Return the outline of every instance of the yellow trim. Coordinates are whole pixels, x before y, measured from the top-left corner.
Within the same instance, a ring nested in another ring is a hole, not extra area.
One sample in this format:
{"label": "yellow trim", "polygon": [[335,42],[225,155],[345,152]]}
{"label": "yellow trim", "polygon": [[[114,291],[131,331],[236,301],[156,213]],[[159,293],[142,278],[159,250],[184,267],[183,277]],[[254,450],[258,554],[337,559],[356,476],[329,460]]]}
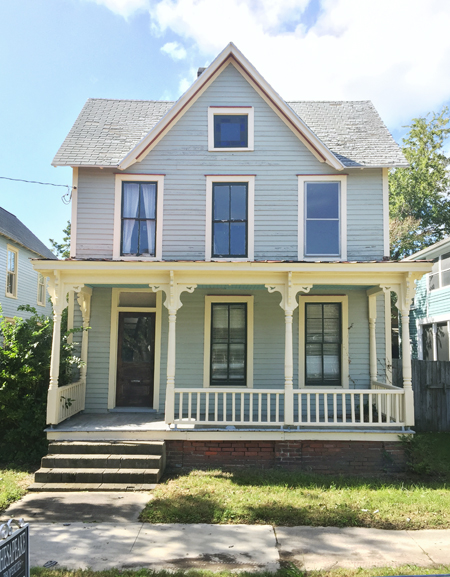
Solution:
{"label": "yellow trim", "polygon": [[254,345],[253,341],[254,335],[254,299],[253,295],[242,296],[236,295],[207,295],[205,298],[205,312],[204,317],[205,321],[204,328],[204,373],[203,386],[210,388],[210,364],[211,330],[211,303],[247,303],[247,388],[253,388],[253,365]]}
{"label": "yellow trim", "polygon": [[[299,300],[299,388],[306,388],[304,379],[305,371],[305,340],[304,336],[305,326],[305,305],[307,302],[328,303],[342,303],[342,337],[341,360],[341,388],[349,388],[349,349],[348,326],[348,295],[339,295],[335,296],[323,295],[300,295]],[[327,387],[327,389],[332,389],[338,387]]]}
{"label": "yellow trim", "polygon": [[154,386],[153,409],[159,410],[160,385],[160,366],[161,344],[161,321],[162,301],[161,294],[157,292],[156,299],[156,307],[119,307],[120,292],[144,292],[151,293],[151,290],[139,288],[112,288],[111,309],[110,344],[109,367],[108,404],[108,409],[113,409],[116,405],[117,364],[118,330],[119,312],[155,312],[155,339],[154,362]]}
{"label": "yellow trim", "polygon": [[[115,181],[114,219],[113,242],[113,257],[115,260],[130,261],[134,261],[137,257],[141,261],[149,262],[162,260],[163,217],[164,180],[164,176],[160,175],[144,174],[115,174]],[[121,232],[122,222],[122,183],[127,181],[138,182],[157,182],[156,226],[155,253],[155,257],[147,256],[137,256],[125,257],[120,255]]]}
{"label": "yellow trim", "polygon": [[[5,297],[17,299],[18,289],[18,283],[19,253],[19,249],[7,243],[6,262],[6,267],[5,290]],[[8,273],[9,271],[8,266],[9,256],[9,252],[15,253],[15,263],[14,280],[14,290],[13,294],[8,292]]]}

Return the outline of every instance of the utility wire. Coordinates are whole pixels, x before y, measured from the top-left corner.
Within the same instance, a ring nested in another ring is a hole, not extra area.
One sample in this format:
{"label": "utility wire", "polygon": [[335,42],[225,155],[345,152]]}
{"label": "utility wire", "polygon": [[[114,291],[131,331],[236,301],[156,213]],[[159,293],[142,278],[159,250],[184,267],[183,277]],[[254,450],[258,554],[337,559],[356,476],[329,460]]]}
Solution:
{"label": "utility wire", "polygon": [[72,193],[73,187],[69,185],[65,185],[36,181],[32,181],[1,176],[0,175],[0,179],[28,183],[43,185],[48,186],[62,187],[67,188],[67,193],[62,196],[61,199],[65,205],[70,204]]}

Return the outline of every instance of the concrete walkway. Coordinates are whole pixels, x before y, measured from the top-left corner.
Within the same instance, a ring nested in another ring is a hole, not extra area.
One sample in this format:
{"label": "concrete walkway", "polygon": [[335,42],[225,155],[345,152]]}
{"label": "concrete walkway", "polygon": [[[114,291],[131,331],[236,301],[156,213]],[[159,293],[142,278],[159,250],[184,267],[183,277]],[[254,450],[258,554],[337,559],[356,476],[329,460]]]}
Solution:
{"label": "concrete walkway", "polygon": [[30,524],[32,566],[41,566],[50,560],[71,569],[90,567],[95,570],[117,567],[123,569],[143,567],[155,569],[207,568],[212,570],[227,569],[263,570],[276,571],[281,561],[290,561],[307,570],[358,567],[393,566],[409,563],[421,566],[450,565],[450,530],[404,531],[389,531],[359,528],[275,527],[267,525],[217,525],[199,524],[193,525],[171,524],[152,525],[138,522],[138,515],[150,497],[145,493],[41,493],[27,495],[8,509],[1,519],[24,517]]}

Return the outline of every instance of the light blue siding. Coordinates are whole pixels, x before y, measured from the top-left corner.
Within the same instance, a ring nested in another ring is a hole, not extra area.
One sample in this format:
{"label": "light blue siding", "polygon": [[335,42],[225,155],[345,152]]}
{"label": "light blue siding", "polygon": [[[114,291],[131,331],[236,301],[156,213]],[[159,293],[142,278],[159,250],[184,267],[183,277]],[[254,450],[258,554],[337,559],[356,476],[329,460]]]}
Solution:
{"label": "light blue siding", "polygon": [[[318,161],[233,66],[229,65],[188,110],[145,158],[127,169],[128,173],[152,173],[165,174],[164,189],[163,260],[200,260],[205,258],[206,174],[255,174],[255,260],[298,260],[298,174],[340,174],[326,164]],[[349,260],[370,260],[383,258],[382,169],[348,170],[347,229]],[[78,200],[77,257],[112,257],[114,206],[114,169],[79,169]],[[207,152],[208,110],[209,105],[220,106],[253,105],[255,112],[255,150],[251,152]]]}
{"label": "light blue siding", "polygon": [[[46,304],[43,306],[37,304],[38,286],[38,273],[34,271],[30,259],[39,258],[37,254],[10,240],[0,235],[0,302],[3,312],[3,316],[11,318],[15,316],[23,318],[29,318],[32,313],[17,311],[17,306],[27,304],[35,308],[39,314],[48,316],[52,314],[52,308],[48,300],[49,296],[47,292],[45,294]],[[7,244],[18,250],[17,287],[17,298],[7,297],[6,291]]]}

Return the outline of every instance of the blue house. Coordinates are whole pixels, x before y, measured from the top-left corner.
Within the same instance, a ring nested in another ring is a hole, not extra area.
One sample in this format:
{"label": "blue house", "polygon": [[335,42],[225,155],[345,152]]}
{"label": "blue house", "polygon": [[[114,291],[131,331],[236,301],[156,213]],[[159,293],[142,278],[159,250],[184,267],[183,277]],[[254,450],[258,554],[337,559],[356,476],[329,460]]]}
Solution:
{"label": "blue house", "polygon": [[450,342],[449,338],[450,320],[450,237],[412,255],[405,260],[410,261],[433,260],[432,270],[417,281],[416,294],[411,308],[410,327],[413,359],[428,360],[450,361]]}
{"label": "blue house", "polygon": [[0,288],[0,302],[3,316],[10,321],[16,316],[23,318],[29,317],[30,313],[16,310],[18,306],[27,304],[35,307],[40,315],[51,315],[52,309],[47,293],[47,280],[46,276],[34,270],[30,259],[36,258],[55,259],[54,254],[14,215],[0,207]]}
{"label": "blue house", "polygon": [[[233,44],[229,44],[177,102],[89,99],[52,163],[73,168],[71,259],[59,261],[34,260],[35,270],[48,277],[55,314],[53,352],[47,408],[48,438],[61,450],[72,442],[160,442],[167,448],[168,463],[210,466],[271,463],[339,470],[379,468],[384,452],[398,450],[398,434],[415,424],[409,343],[409,315],[416,282],[432,266],[425,262],[389,262],[389,228],[388,169],[408,164],[371,102],[286,102]],[[80,355],[85,364],[77,381],[70,385],[58,387],[60,316],[68,302],[72,325],[91,328],[81,334]],[[403,322],[403,388],[391,386],[390,292],[394,290]],[[64,478],[53,457],[39,477],[44,483]],[[100,472],[88,479],[99,486],[107,478]]]}

